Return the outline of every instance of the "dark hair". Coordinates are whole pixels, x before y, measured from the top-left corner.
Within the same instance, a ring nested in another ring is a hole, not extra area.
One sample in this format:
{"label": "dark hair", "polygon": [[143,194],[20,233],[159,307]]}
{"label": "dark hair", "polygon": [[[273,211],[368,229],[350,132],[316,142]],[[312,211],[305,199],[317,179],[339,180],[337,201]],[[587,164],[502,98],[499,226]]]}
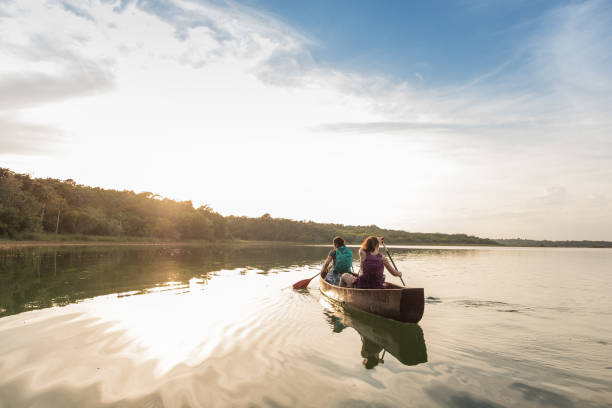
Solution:
{"label": "dark hair", "polygon": [[337,236],[333,239],[333,243],[335,247],[338,247],[345,246],[345,242],[343,238],[339,236]]}
{"label": "dark hair", "polygon": [[369,253],[374,251],[379,244],[380,244],[378,238],[374,236],[370,236],[364,240],[361,246],[361,249]]}

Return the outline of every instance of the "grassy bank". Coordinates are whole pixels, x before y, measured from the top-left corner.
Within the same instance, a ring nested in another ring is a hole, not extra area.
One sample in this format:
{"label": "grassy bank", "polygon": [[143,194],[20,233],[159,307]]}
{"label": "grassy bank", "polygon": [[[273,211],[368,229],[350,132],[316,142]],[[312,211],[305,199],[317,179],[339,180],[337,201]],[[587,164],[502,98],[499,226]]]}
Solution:
{"label": "grassy bank", "polygon": [[[0,248],[35,246],[90,246],[125,245],[162,245],[185,246],[232,245],[250,246],[283,245],[301,245],[328,246],[332,243],[324,242],[319,243],[276,240],[259,240],[227,239],[211,241],[207,240],[165,240],[160,238],[148,237],[113,236],[103,235],[68,234],[46,233],[25,233],[13,238],[0,238]],[[547,247],[552,248],[556,247],[575,248],[612,248],[612,242],[602,241],[547,241],[525,240],[509,240],[503,239],[496,242],[494,246],[513,247]],[[470,246],[475,247],[492,246],[491,244],[467,243],[437,243],[433,242],[411,243],[394,242],[387,245],[416,246]],[[360,242],[347,241],[349,246],[355,246]]]}
{"label": "grassy bank", "polygon": [[188,240],[174,241],[145,237],[108,236],[104,236],[77,234],[32,233],[27,233],[12,239],[0,238],[0,248],[22,247],[33,246],[90,246],[123,245],[162,245],[185,246],[228,245],[254,246],[271,245],[303,245],[302,243],[292,242],[266,241],[244,240],[221,240],[212,242],[205,240]]}

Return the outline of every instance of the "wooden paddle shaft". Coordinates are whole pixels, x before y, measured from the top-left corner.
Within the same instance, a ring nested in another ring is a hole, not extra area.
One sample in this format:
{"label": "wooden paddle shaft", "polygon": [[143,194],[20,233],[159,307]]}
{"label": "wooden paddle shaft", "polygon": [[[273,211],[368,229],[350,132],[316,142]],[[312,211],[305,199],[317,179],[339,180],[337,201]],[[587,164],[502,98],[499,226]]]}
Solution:
{"label": "wooden paddle shaft", "polygon": [[[391,255],[391,254],[387,248],[384,242],[384,240],[382,243],[385,250],[391,261],[391,262],[396,270],[396,271],[400,272],[399,271]],[[400,279],[403,285],[405,286],[405,284],[402,277],[400,275]]]}

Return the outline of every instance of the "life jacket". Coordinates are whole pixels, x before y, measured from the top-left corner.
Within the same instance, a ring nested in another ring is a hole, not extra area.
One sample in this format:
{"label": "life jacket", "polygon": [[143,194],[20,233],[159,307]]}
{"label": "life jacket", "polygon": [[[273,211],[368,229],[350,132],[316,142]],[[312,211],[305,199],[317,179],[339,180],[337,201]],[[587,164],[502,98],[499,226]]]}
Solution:
{"label": "life jacket", "polygon": [[336,249],[336,255],[335,264],[333,269],[335,273],[346,273],[351,271],[353,259],[351,250],[345,246],[342,246]]}

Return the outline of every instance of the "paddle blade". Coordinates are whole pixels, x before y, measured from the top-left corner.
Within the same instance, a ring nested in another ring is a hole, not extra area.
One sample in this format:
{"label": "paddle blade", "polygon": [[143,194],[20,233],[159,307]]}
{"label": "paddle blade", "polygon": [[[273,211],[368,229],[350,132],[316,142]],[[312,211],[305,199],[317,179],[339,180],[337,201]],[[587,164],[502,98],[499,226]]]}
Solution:
{"label": "paddle blade", "polygon": [[293,286],[294,289],[305,289],[313,278],[309,278],[311,279],[305,279],[295,283]]}

